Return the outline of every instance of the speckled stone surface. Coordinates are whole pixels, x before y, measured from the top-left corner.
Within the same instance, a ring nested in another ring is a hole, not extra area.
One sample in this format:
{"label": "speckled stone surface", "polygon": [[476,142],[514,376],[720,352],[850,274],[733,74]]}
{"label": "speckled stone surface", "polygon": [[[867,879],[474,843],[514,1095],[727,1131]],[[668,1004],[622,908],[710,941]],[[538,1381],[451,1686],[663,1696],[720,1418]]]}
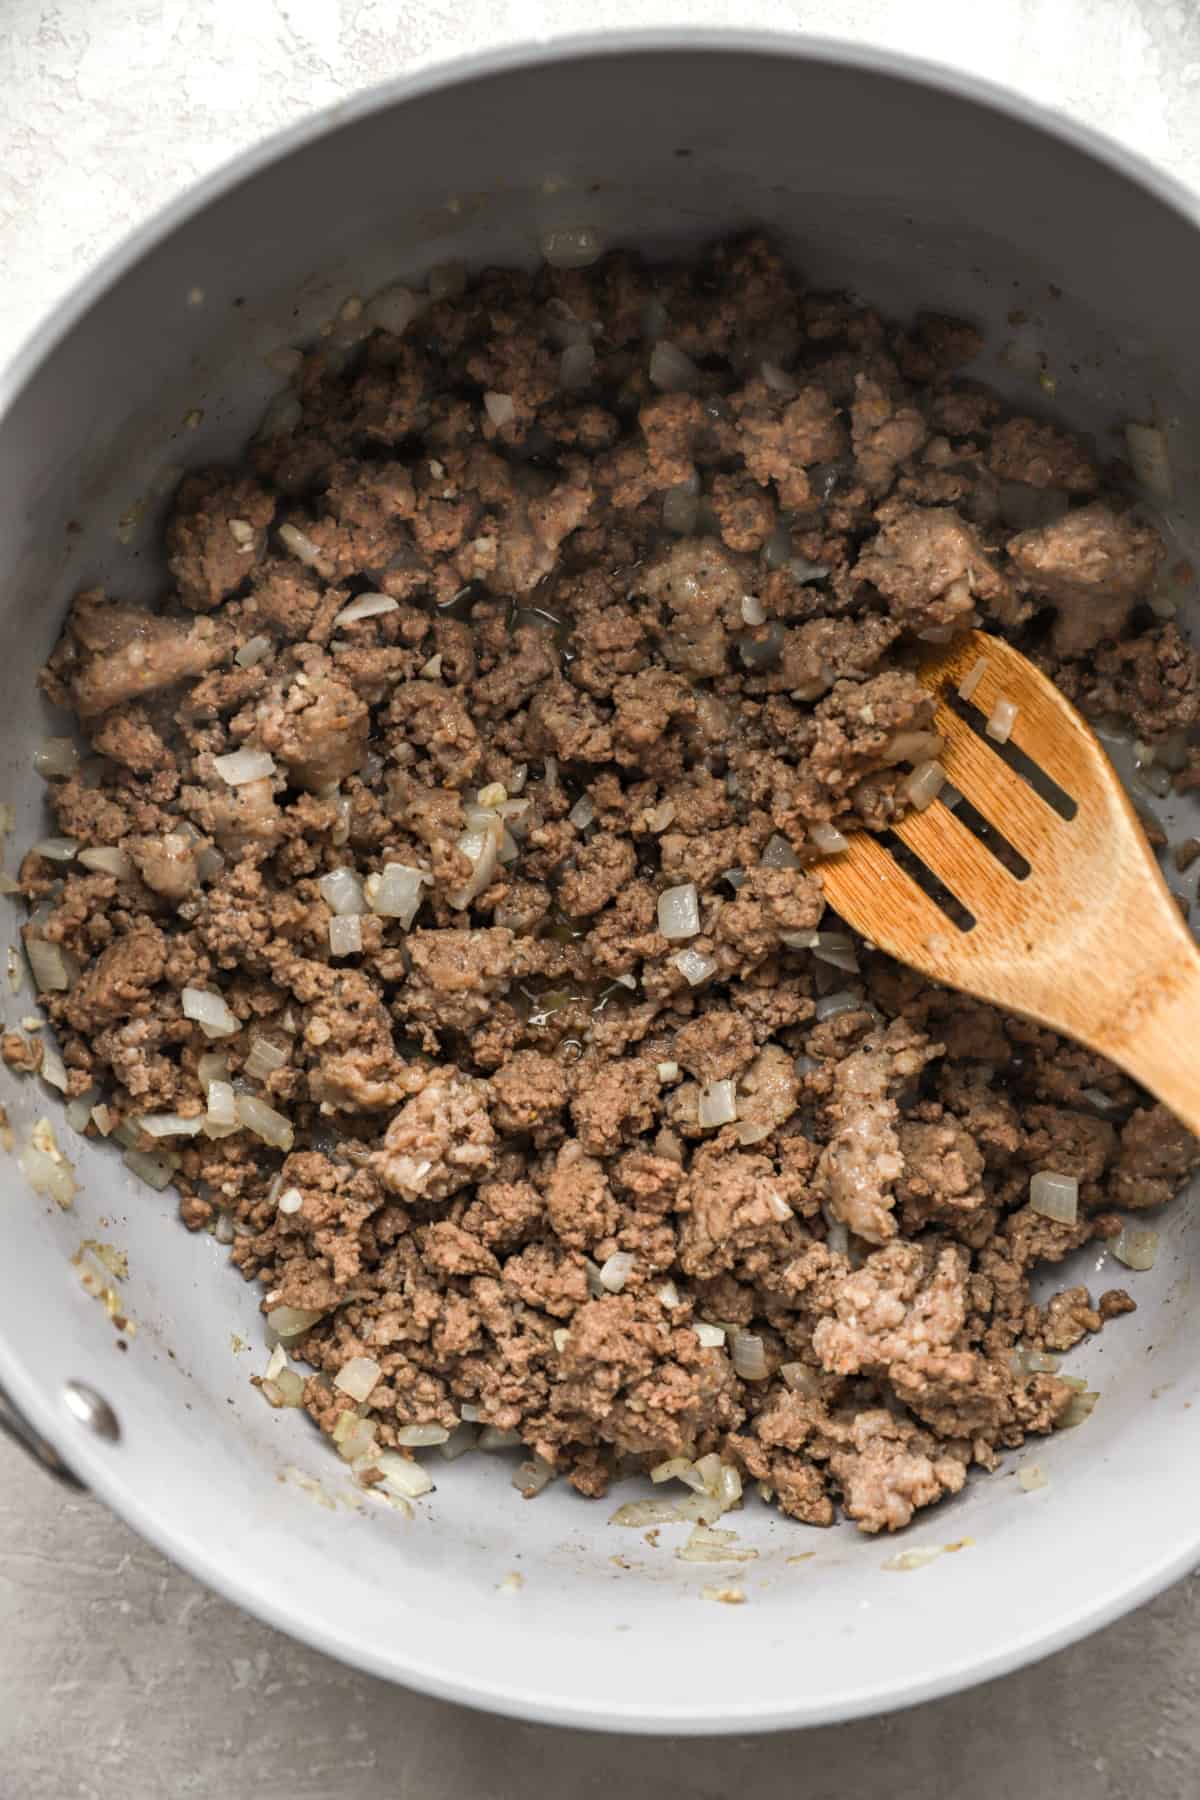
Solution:
{"label": "speckled stone surface", "polygon": [[[1200,1790],[1200,1587],[1189,1579],[1118,1625],[1037,1667],[961,1696],[886,1719],[797,1736],[705,1742],[631,1741],[510,1724],[423,1699],[346,1670],[249,1619],[170,1566],[91,1499],[68,1497],[0,1440],[0,1800],[219,1800],[499,1800],[562,1795],[801,1797],[810,1800],[1038,1800],[1193,1800]],[[800,29],[891,45],[1003,81],[1114,134],[1200,189],[1200,7],[1177,0],[777,0],[425,0],[42,0],[2,0],[0,17],[0,357],[6,357],[59,295],[136,221],[244,144],[359,86],[468,49],[588,28],[689,21]],[[1138,1531],[1137,1519],[1118,1519],[1113,1531]]]}

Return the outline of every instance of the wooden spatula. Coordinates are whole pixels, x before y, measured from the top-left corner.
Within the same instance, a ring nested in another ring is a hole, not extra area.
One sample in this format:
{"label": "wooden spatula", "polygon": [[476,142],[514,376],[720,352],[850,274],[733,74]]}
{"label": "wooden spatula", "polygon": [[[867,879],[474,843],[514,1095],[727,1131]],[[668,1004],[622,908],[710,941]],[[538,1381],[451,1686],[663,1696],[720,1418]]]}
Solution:
{"label": "wooden spatula", "polygon": [[[975,631],[925,664],[920,677],[939,702],[933,727],[946,741],[940,761],[961,802],[939,798],[898,825],[889,840],[861,832],[819,866],[829,902],[850,925],[877,947],[939,981],[1028,1016],[1104,1054],[1170,1107],[1191,1129],[1200,1131],[1200,954],[1169,890],[1122,784],[1091,729],[1046,676],[1003,640]],[[987,723],[1004,700],[1017,708],[1006,745],[987,736]]]}

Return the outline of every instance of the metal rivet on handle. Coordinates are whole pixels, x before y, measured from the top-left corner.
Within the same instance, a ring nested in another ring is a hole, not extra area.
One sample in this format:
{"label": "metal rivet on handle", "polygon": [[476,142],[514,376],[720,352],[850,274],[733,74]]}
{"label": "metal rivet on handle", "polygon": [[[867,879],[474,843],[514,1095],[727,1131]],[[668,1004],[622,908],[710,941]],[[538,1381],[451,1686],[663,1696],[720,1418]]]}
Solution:
{"label": "metal rivet on handle", "polygon": [[111,1405],[89,1385],[73,1380],[64,1383],[63,1398],[67,1409],[75,1420],[99,1437],[111,1442],[117,1441],[120,1436],[120,1426]]}

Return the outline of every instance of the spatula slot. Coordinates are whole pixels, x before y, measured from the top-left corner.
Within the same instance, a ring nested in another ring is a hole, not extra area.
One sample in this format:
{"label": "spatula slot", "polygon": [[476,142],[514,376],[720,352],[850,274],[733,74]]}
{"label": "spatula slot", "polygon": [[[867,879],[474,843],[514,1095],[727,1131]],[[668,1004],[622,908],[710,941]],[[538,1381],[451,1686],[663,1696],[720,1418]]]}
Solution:
{"label": "spatula slot", "polygon": [[954,806],[955,816],[1015,879],[1024,881],[1031,872],[1031,865],[1002,832],[964,796]]}
{"label": "spatula slot", "polygon": [[942,693],[942,703],[951,708],[992,751],[1065,821],[1073,820],[1078,810],[1077,802],[1038,764],[1013,742],[999,743],[986,734],[987,716],[970,701],[965,700],[954,690]]}
{"label": "spatula slot", "polygon": [[975,917],[927,865],[894,833],[888,832],[881,835],[881,841],[896,862],[946,916],[949,921],[961,931],[966,932],[973,930],[976,923]]}

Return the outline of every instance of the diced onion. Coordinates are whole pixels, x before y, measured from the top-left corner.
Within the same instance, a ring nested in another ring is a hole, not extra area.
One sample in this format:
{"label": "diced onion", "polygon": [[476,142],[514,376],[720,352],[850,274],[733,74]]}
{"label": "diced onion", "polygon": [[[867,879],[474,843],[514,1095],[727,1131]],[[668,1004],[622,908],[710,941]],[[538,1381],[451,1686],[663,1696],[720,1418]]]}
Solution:
{"label": "diced onion", "polygon": [[649,375],[652,385],[664,392],[688,390],[695,386],[699,378],[699,370],[690,357],[669,340],[663,338],[656,342],[652,351],[649,366]]}
{"label": "diced onion", "polygon": [[272,648],[272,639],[261,633],[250,638],[235,654],[234,660],[241,667],[250,668],[258,665],[270,655]]}
{"label": "diced onion", "polygon": [[256,1096],[242,1093],[237,1096],[238,1115],[243,1125],[264,1142],[286,1152],[291,1150],[294,1139],[293,1127],[288,1119]]}
{"label": "diced onion", "polygon": [[657,833],[666,830],[676,817],[676,806],[674,801],[668,797],[660,801],[645,814],[645,823],[648,830]]}
{"label": "diced onion", "polygon": [[272,776],[276,773],[276,764],[269,753],[259,750],[244,748],[231,753],[213,758],[213,766],[220,777],[230,786],[238,786]]}
{"label": "diced onion", "polygon": [[345,625],[376,616],[382,616],[399,610],[399,603],[392,597],[382,593],[371,592],[360,596],[351,602],[337,614],[334,621],[335,625]]}
{"label": "diced onion", "polygon": [[32,845],[33,852],[47,860],[66,863],[74,859],[80,847],[78,840],[62,836],[51,836],[38,841]]}
{"label": "diced onion", "polygon": [[717,959],[689,948],[675,954],[669,960],[682,974],[690,986],[699,986],[717,970]]}
{"label": "diced onion", "polygon": [[278,532],[279,539],[288,551],[307,566],[316,567],[321,559],[321,552],[318,546],[304,533],[291,523],[280,525]]}
{"label": "diced onion", "polygon": [[594,375],[596,356],[594,346],[590,343],[579,342],[568,345],[562,352],[560,360],[559,381],[562,388],[569,391],[583,388],[589,385]]}
{"label": "diced onion", "polygon": [[678,1080],[680,1072],[680,1065],[674,1061],[664,1061],[657,1064],[657,1073],[660,1081],[667,1082]]}
{"label": "diced onion", "polygon": [[218,878],[224,871],[226,865],[224,855],[214,847],[209,846],[200,852],[197,862],[197,877],[203,883],[210,883]]}
{"label": "diced onion", "polygon": [[403,1447],[420,1448],[442,1445],[448,1441],[450,1433],[446,1427],[431,1423],[401,1426],[396,1433],[397,1442]]}
{"label": "diced onion", "polygon": [[1008,743],[1019,709],[1015,704],[1001,695],[996,701],[985,726],[986,735],[994,741],[1001,744]]}
{"label": "diced onion", "polygon": [[205,1124],[220,1135],[225,1135],[238,1127],[238,1119],[235,1090],[230,1082],[217,1078],[207,1085],[206,1095],[207,1111]]}
{"label": "diced onion", "polygon": [[171,1183],[175,1172],[175,1164],[165,1156],[148,1153],[131,1147],[124,1152],[123,1159],[125,1164],[137,1177],[156,1191],[162,1191]]}
{"label": "diced onion", "polygon": [[264,1037],[258,1036],[251,1040],[250,1050],[245,1063],[243,1072],[250,1080],[261,1081],[285,1065],[289,1061],[288,1053]]}
{"label": "diced onion", "polygon": [[603,240],[594,228],[587,226],[553,228],[546,231],[541,237],[541,250],[544,259],[550,266],[561,269],[576,269],[590,266],[600,258],[604,251]]}
{"label": "diced onion", "polygon": [[737,1116],[735,1085],[731,1079],[712,1081],[700,1089],[698,1105],[698,1122],[702,1129],[716,1128],[734,1121]]}
{"label": "diced onion", "polygon": [[153,1139],[177,1136],[195,1136],[200,1131],[203,1121],[202,1117],[185,1118],[175,1112],[155,1115],[146,1115],[132,1120],[137,1128]]}
{"label": "diced onion", "polygon": [[411,866],[398,863],[386,863],[379,878],[369,878],[367,897],[371,910],[379,916],[397,919],[406,930],[410,928],[421,904],[423,887],[431,884],[431,878],[426,872]]}
{"label": "diced onion", "polygon": [[71,739],[63,737],[47,737],[33,753],[32,764],[35,772],[45,780],[64,779],[74,774],[79,766],[80,759],[78,749]]}
{"label": "diced onion", "polygon": [[332,1379],[334,1387],[347,1394],[357,1402],[365,1402],[377,1384],[382,1374],[381,1366],[371,1358],[356,1357],[349,1360]]}
{"label": "diced onion", "polygon": [[198,1023],[209,1040],[234,1035],[240,1028],[238,1020],[221,996],[191,987],[185,987],[182,991],[181,999],[184,1016]]}
{"label": "diced onion", "polygon": [[61,1056],[53,1045],[44,1042],[42,1060],[39,1073],[46,1082],[65,1094],[68,1082],[67,1072]]}
{"label": "diced onion", "polygon": [[626,1502],[616,1510],[608,1522],[613,1525],[635,1529],[679,1521],[681,1515],[677,1504],[669,1500],[650,1500]]}
{"label": "diced onion", "polygon": [[477,828],[471,827],[457,838],[457,848],[473,865],[472,874],[462,886],[447,893],[446,898],[449,905],[456,910],[464,910],[489,887],[496,874],[504,827],[498,815],[492,815],[489,824]]}
{"label": "diced onion", "polygon": [[507,394],[495,392],[485,392],[483,399],[484,409],[490,421],[498,430],[512,423],[515,417],[515,405],[511,397]]}
{"label": "diced onion", "polygon": [[659,897],[657,905],[658,927],[662,935],[671,940],[679,940],[694,936],[701,930],[697,890],[694,883],[687,883],[665,890]]}
{"label": "diced onion", "polygon": [[819,1023],[847,1012],[861,1009],[863,1005],[862,995],[853,990],[845,989],[822,996],[815,1002],[815,1021]]}
{"label": "diced onion", "polygon": [[795,870],[801,868],[800,860],[787,839],[777,832],[769,838],[760,859],[760,866],[779,869]]}
{"label": "diced onion", "polygon": [[41,1121],[34,1133],[34,1139],[20,1151],[17,1164],[35,1192],[53,1200],[63,1210],[70,1209],[78,1189],[70,1161],[58,1150],[49,1121]]}
{"label": "diced onion", "polygon": [[851,938],[844,933],[817,931],[812,949],[816,958],[846,972],[858,973],[859,965]]}
{"label": "diced onion", "polygon": [[701,1346],[707,1348],[718,1348],[724,1345],[726,1336],[724,1329],[711,1323],[701,1321],[694,1324],[693,1328]]}
{"label": "diced onion", "polygon": [[1125,437],[1131,466],[1139,484],[1161,501],[1170,501],[1173,496],[1173,479],[1165,435],[1161,429],[1131,421],[1125,425]]}
{"label": "diced onion", "polygon": [[611,1254],[600,1268],[599,1279],[603,1287],[611,1293],[618,1293],[623,1289],[634,1266],[635,1259],[632,1253],[619,1251]]}
{"label": "diced onion", "polygon": [[366,303],[365,315],[369,323],[399,337],[419,314],[426,303],[424,298],[402,284],[394,283],[383,288]]}
{"label": "diced onion", "polygon": [[324,1315],[320,1310],[303,1309],[287,1305],[279,1305],[266,1313],[266,1325],[281,1339],[286,1340],[301,1335],[319,1321]]}
{"label": "diced onion", "polygon": [[582,831],[591,826],[595,818],[595,806],[590,794],[584,793],[574,804],[568,814],[569,821],[576,829]]}
{"label": "diced onion", "polygon": [[479,1436],[478,1445],[480,1449],[489,1453],[514,1447],[521,1442],[520,1435],[516,1430],[492,1426],[483,1426]]}
{"label": "diced onion", "polygon": [[23,942],[37,989],[42,992],[67,991],[71,988],[75,975],[67,955],[61,945],[27,934]]}
{"label": "diced onion", "polygon": [[754,627],[765,624],[767,615],[761,599],[752,594],[743,594],[741,601],[741,613],[743,621],[747,626]]}
{"label": "diced onion", "polygon": [[679,1457],[674,1457],[654,1466],[649,1470],[649,1476],[652,1483],[659,1484],[672,1479],[683,1479],[685,1473],[690,1473],[694,1466],[690,1459]]}
{"label": "diced onion", "polygon": [[1160,1235],[1157,1231],[1126,1226],[1111,1244],[1112,1254],[1122,1263],[1133,1270],[1144,1271],[1153,1267],[1157,1256]]}
{"label": "diced onion", "polygon": [[757,639],[744,638],[739,641],[739,657],[746,668],[753,670],[759,670],[770,667],[779,661],[786,639],[784,627],[777,621],[773,621],[767,628],[764,636]]}
{"label": "diced onion", "polygon": [[1032,1211],[1048,1219],[1065,1224],[1076,1224],[1078,1209],[1078,1180],[1074,1177],[1041,1170],[1033,1175],[1030,1185],[1030,1203]]}
{"label": "diced onion", "polygon": [[1044,1488],[1048,1485],[1048,1478],[1043,1469],[1037,1463],[1022,1466],[1017,1472],[1017,1481],[1022,1490],[1026,1492],[1032,1492]]}
{"label": "diced onion", "polygon": [[376,1460],[376,1466],[382,1471],[383,1477],[382,1485],[391,1492],[405,1499],[416,1499],[434,1490],[434,1483],[421,1465],[414,1460],[389,1452],[381,1452]]}
{"label": "diced onion", "polygon": [[1080,1387],[1082,1389],[1073,1396],[1059,1422],[1060,1428],[1071,1429],[1080,1425],[1090,1417],[1099,1398],[1099,1392]]}
{"label": "diced onion", "polygon": [[321,877],[317,884],[320,895],[335,916],[351,916],[365,913],[367,908],[362,881],[353,869],[342,867],[334,870]]}
{"label": "diced onion", "polygon": [[512,1485],[520,1491],[525,1498],[532,1498],[544,1489],[555,1477],[555,1471],[552,1465],[536,1454],[532,1459],[520,1463],[511,1478]]}
{"label": "diced onion", "polygon": [[662,521],[664,528],[682,537],[692,536],[696,531],[699,523],[700,509],[700,498],[689,484],[684,483],[668,488],[664,494],[662,508]]}
{"label": "diced onion", "polygon": [[82,849],[79,853],[77,860],[86,868],[121,879],[128,879],[133,874],[133,864],[128,855],[119,848],[110,846],[98,846]]}
{"label": "diced onion", "polygon": [[849,1235],[848,1228],[843,1222],[835,1220],[829,1223],[827,1230],[826,1243],[829,1253],[848,1257],[849,1249]]}
{"label": "diced onion", "polygon": [[988,659],[982,656],[977,659],[959,685],[958,694],[965,701],[971,700],[988,667]]}
{"label": "diced onion", "polygon": [[786,947],[796,950],[810,950],[814,948],[818,941],[820,934],[814,930],[807,931],[785,932],[780,933],[780,940]]}
{"label": "diced onion", "polygon": [[277,1210],[286,1216],[294,1215],[302,1209],[303,1203],[303,1194],[297,1187],[289,1187],[281,1193],[277,1202]]}
{"label": "diced onion", "polygon": [[447,1461],[453,1461],[475,1447],[477,1435],[475,1428],[472,1424],[463,1422],[449,1433],[444,1443],[440,1443],[437,1447],[440,1455]]}
{"label": "diced onion", "polygon": [[848,839],[836,827],[826,822],[815,822],[808,827],[808,834],[816,848],[823,854],[838,854],[849,848]]}
{"label": "diced onion", "polygon": [[730,1343],[731,1357],[735,1371],[744,1380],[764,1380],[769,1376],[763,1341],[760,1336],[742,1331],[736,1331],[732,1334]]}
{"label": "diced onion", "polygon": [[668,1279],[657,1286],[655,1290],[656,1296],[663,1306],[671,1310],[677,1309],[683,1302],[674,1281]]}
{"label": "diced onion", "polygon": [[904,792],[911,805],[918,811],[924,811],[938,795],[946,779],[945,771],[937,760],[929,760],[917,764],[904,782]]}

